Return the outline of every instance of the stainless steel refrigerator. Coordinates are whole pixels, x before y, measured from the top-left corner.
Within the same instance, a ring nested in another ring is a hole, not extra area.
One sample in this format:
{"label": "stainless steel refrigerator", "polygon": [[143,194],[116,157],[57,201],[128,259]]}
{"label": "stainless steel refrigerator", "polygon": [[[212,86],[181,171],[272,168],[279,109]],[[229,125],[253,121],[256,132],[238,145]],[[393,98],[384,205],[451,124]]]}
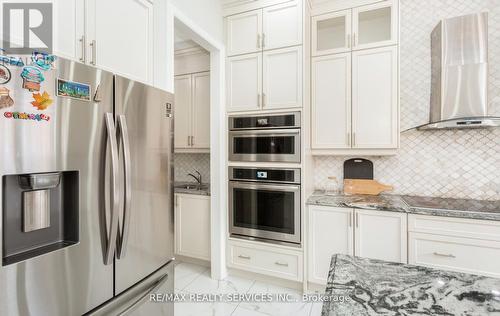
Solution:
{"label": "stainless steel refrigerator", "polygon": [[42,54],[34,53],[30,56],[3,56],[0,71],[0,177],[0,243],[2,247],[2,265],[0,269],[0,315],[80,315],[88,313],[98,315],[173,315],[173,304],[149,302],[150,293],[173,293],[173,143],[172,94],[83,64]]}

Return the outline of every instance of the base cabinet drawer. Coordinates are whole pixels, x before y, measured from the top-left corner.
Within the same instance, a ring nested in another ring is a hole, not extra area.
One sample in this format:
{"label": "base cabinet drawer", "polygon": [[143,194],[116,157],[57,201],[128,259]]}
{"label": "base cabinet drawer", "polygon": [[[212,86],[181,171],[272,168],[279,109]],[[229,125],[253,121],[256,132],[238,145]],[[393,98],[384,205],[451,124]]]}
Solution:
{"label": "base cabinet drawer", "polygon": [[228,265],[234,268],[281,278],[296,281],[302,281],[302,253],[298,251],[289,250],[278,248],[272,250],[273,246],[256,246],[230,242],[229,246]]}
{"label": "base cabinet drawer", "polygon": [[419,265],[442,269],[482,275],[496,277],[500,277],[500,242],[496,241],[465,238],[409,232],[409,263]]}

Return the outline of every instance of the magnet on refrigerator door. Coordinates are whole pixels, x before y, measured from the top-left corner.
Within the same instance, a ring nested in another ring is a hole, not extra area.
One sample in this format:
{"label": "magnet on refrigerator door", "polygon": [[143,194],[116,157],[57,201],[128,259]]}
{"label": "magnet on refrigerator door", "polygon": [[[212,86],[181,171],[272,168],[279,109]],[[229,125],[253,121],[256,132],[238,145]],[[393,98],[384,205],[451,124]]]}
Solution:
{"label": "magnet on refrigerator door", "polygon": [[0,84],[4,84],[8,83],[11,79],[11,73],[9,69],[5,66],[1,64],[0,65]]}
{"label": "magnet on refrigerator door", "polygon": [[43,75],[39,69],[35,67],[31,66],[27,66],[23,68],[21,75],[23,79],[23,88],[28,90],[31,92],[36,91],[40,91],[40,83],[44,81],[45,79]]}
{"label": "magnet on refrigerator door", "polygon": [[0,87],[0,109],[2,109],[13,106],[14,105],[14,101],[11,97],[10,94],[10,90],[5,87]]}
{"label": "magnet on refrigerator door", "polygon": [[53,99],[51,99],[49,94],[45,91],[42,94],[38,93],[33,93],[33,98],[36,100],[30,103],[39,110],[46,110],[53,103]]}
{"label": "magnet on refrigerator door", "polygon": [[43,70],[46,71],[54,68],[54,63],[56,59],[57,58],[53,55],[41,52],[34,51],[31,58],[34,65]]}
{"label": "magnet on refrigerator door", "polygon": [[[91,86],[87,84],[76,82],[69,81],[58,78],[57,81],[57,90],[56,95],[59,97],[66,97],[83,101],[91,101]],[[97,90],[96,93],[97,96]]]}

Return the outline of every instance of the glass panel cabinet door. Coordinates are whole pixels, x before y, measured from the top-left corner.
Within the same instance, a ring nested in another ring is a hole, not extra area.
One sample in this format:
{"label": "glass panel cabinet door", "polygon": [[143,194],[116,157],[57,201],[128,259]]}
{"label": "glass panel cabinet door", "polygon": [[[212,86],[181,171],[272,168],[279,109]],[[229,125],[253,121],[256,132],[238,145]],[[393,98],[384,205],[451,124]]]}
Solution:
{"label": "glass panel cabinet door", "polygon": [[353,9],[353,35],[352,42],[353,50],[372,48],[397,44],[398,36],[397,6],[395,2],[389,1],[388,1],[360,7]]}
{"label": "glass panel cabinet door", "polygon": [[312,20],[312,27],[313,31],[312,38],[312,52],[313,56],[317,56],[350,51],[351,47],[351,10],[346,10],[313,17]]}

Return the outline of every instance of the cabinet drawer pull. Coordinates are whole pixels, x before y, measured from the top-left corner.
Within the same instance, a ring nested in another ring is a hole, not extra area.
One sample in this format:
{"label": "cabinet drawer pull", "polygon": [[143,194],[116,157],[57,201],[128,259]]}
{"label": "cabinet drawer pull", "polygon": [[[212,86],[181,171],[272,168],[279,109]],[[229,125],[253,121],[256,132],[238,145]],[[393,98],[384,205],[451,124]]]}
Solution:
{"label": "cabinet drawer pull", "polygon": [[285,263],[278,261],[274,263],[279,266],[289,267],[287,266],[289,266],[288,263],[285,262]]}
{"label": "cabinet drawer pull", "polygon": [[257,37],[257,48],[261,48],[261,34],[258,34]]}
{"label": "cabinet drawer pull", "polygon": [[265,46],[265,33],[263,33],[262,36],[262,48],[266,47]]}
{"label": "cabinet drawer pull", "polygon": [[452,258],[456,258],[456,256],[452,254],[444,254],[436,252],[432,253],[436,256],[445,257]]}
{"label": "cabinet drawer pull", "polygon": [[258,107],[261,108],[261,94],[257,94]]}
{"label": "cabinet drawer pull", "polygon": [[347,44],[347,48],[349,48],[350,50],[351,46],[351,35],[349,34],[347,34],[347,38],[346,40]]}
{"label": "cabinet drawer pull", "polygon": [[238,255],[238,258],[244,259],[248,259],[247,260],[252,258],[250,256],[242,255]]}

